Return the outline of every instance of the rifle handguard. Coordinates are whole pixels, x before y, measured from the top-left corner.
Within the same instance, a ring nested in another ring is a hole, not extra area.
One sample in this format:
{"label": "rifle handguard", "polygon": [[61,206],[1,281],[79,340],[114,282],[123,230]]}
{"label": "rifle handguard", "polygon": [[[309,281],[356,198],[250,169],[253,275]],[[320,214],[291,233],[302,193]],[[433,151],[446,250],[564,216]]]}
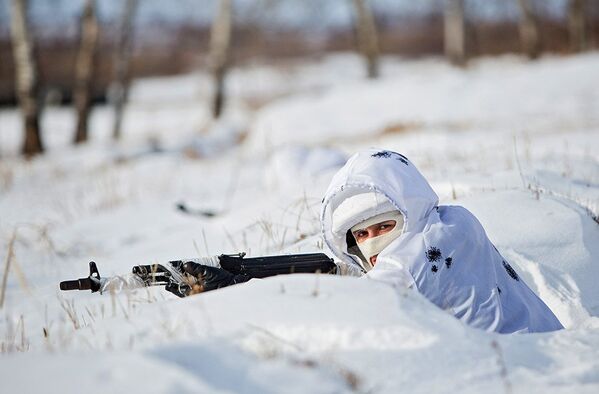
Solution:
{"label": "rifle handguard", "polygon": [[248,258],[244,258],[245,254],[243,253],[236,255],[219,255],[220,267],[234,274],[244,274],[252,278],[263,278],[282,274],[305,273],[313,273],[332,274],[336,273],[337,266],[332,259],[323,253],[269,256]]}

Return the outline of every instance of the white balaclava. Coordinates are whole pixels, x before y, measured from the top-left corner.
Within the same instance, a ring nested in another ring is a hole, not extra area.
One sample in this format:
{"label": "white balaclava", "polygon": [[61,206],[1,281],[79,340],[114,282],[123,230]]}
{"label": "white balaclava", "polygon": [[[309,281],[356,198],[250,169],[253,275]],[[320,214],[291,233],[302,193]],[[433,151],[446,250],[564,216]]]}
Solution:
{"label": "white balaclava", "polygon": [[360,230],[365,229],[369,226],[391,220],[395,221],[395,226],[391,231],[369,239],[357,244],[358,247],[368,262],[369,262],[371,257],[377,255],[392,242],[401,235],[403,227],[403,216],[399,211],[394,210],[372,217],[372,218],[357,224],[351,228],[352,234]]}
{"label": "white balaclava", "polygon": [[397,209],[386,197],[379,193],[373,192],[368,192],[355,195],[346,199],[333,211],[332,220],[332,231],[339,236],[344,236],[349,231],[354,232],[385,221],[392,220],[396,222],[395,227],[390,231],[377,237],[371,238],[357,245],[365,260],[363,263],[365,269],[369,270],[372,266],[370,263],[370,257],[377,255],[393,241],[402,234],[404,222],[403,215]]}

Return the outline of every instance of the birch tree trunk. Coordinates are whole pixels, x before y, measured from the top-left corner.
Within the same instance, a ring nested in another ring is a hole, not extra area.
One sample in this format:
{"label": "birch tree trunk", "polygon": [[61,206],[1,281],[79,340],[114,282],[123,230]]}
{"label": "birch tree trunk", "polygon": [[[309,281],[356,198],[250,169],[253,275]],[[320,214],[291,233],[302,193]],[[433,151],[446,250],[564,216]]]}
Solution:
{"label": "birch tree trunk", "polygon": [[540,53],[540,37],[537,19],[533,11],[532,0],[518,0],[520,10],[519,31],[522,49],[529,59],[537,59]]}
{"label": "birch tree trunk", "polygon": [[99,29],[95,8],[95,0],[86,0],[83,13],[81,17],[81,35],[79,51],[76,62],[74,99],[77,115],[77,122],[74,143],[80,143],[86,141],[88,137],[88,121],[90,110],[90,106],[93,89],[93,77],[95,62],[95,58]]}
{"label": "birch tree trunk", "polygon": [[124,0],[124,8],[119,26],[119,31],[114,60],[114,78],[110,88],[110,96],[114,109],[113,137],[116,141],[121,138],[122,130],[121,131],[124,106],[127,100],[129,87],[129,66],[132,49],[132,41],[131,37],[132,31],[132,23],[137,6],[138,0]]}
{"label": "birch tree trunk", "polygon": [[464,4],[464,0],[447,0],[444,16],[444,46],[445,54],[452,64],[460,66],[464,65],[466,61],[466,46],[465,27]]}
{"label": "birch tree trunk", "polygon": [[579,52],[584,51],[587,47],[585,12],[585,0],[570,0],[568,8],[568,21],[570,41],[570,48],[572,52]]}
{"label": "birch tree trunk", "polygon": [[369,78],[373,79],[379,77],[379,54],[378,35],[373,13],[364,0],[352,0],[356,15],[356,28],[358,48],[366,62],[368,79]]}
{"label": "birch tree trunk", "polygon": [[22,153],[27,156],[31,156],[43,152],[43,146],[41,140],[39,121],[40,115],[40,107],[37,95],[39,87],[36,66],[33,56],[33,43],[27,21],[27,0],[12,0],[11,7],[12,14],[11,23],[11,33],[15,66],[17,95],[23,118],[25,139],[22,148]]}
{"label": "birch tree trunk", "polygon": [[219,118],[222,114],[225,102],[225,80],[226,74],[229,64],[229,54],[231,42],[232,30],[232,4],[231,0],[220,0],[218,4],[218,9],[217,14],[214,19],[211,31],[210,54],[210,65],[213,76],[214,86],[214,95],[212,101],[212,114],[215,119]]}

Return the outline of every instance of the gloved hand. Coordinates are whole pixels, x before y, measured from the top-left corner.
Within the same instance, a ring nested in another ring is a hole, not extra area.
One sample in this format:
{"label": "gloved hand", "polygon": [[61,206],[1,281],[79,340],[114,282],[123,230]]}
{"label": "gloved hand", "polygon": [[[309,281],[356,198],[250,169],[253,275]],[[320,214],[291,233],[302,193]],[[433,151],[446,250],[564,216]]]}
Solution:
{"label": "gloved hand", "polygon": [[251,278],[244,274],[235,275],[221,268],[203,265],[190,261],[186,261],[182,266],[184,273],[196,279],[197,283],[191,286],[185,285],[183,286],[169,285],[165,287],[166,290],[180,297],[182,297],[201,292],[213,290],[235,284],[246,282]]}

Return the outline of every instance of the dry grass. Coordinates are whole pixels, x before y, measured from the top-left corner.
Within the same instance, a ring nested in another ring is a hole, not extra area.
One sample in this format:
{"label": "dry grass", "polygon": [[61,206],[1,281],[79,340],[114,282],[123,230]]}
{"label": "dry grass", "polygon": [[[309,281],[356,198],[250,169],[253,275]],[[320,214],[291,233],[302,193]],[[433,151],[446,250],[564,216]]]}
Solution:
{"label": "dry grass", "polygon": [[491,346],[495,353],[497,364],[499,368],[499,375],[504,387],[504,391],[506,394],[510,394],[513,392],[511,383],[508,377],[507,365],[505,361],[501,347],[497,341],[493,340],[491,343]]}
{"label": "dry grass", "polygon": [[[569,193],[562,193],[552,189],[552,188],[541,184],[535,176],[529,176],[524,173],[522,167],[516,138],[514,137],[513,143],[514,157],[520,178],[522,182],[523,188],[529,190],[536,200],[539,200],[542,194],[556,197],[567,200],[577,206],[591,218],[595,222],[599,225],[599,204],[591,198],[584,199],[579,196],[575,195],[575,193],[571,188]],[[566,178],[571,178],[573,170],[567,153],[568,149],[567,143],[564,148],[565,150],[564,159],[562,164],[563,168],[561,175]],[[524,157],[526,161],[531,162],[531,142],[528,134],[525,134],[524,144],[525,143]]]}
{"label": "dry grass", "polygon": [[363,382],[359,375],[354,371],[336,361],[331,354],[319,357],[312,354],[308,355],[308,350],[296,343],[273,333],[269,330],[255,325],[249,325],[250,328],[260,334],[257,338],[258,342],[258,347],[252,350],[263,359],[267,359],[283,358],[291,364],[304,368],[316,369],[333,373],[341,378],[351,392],[365,392],[362,388]]}
{"label": "dry grass", "polygon": [[[238,244],[243,245],[250,255],[249,243],[253,241],[253,243],[261,253],[276,253],[309,237],[319,233],[319,222],[318,209],[320,205],[320,199],[309,199],[305,192],[302,196],[296,199],[290,204],[277,210],[279,212],[278,220],[273,220],[271,216],[265,216],[243,229],[237,233],[241,240],[236,243],[236,237],[228,233],[229,242],[236,248]],[[259,235],[257,240],[250,239],[248,243],[248,234],[252,235],[256,233],[255,229],[259,231]],[[292,223],[291,225],[285,223]]]}
{"label": "dry grass", "polygon": [[66,314],[67,317],[70,322],[75,330],[78,330],[81,326],[78,314],[76,310],[75,304],[74,300],[68,300],[59,296],[59,302],[61,307]]}
{"label": "dry grass", "polygon": [[25,323],[24,316],[20,314],[20,316],[15,327],[13,323],[10,319],[7,322],[7,330],[6,337],[0,343],[0,353],[25,352],[29,350],[30,344],[25,332]]}
{"label": "dry grass", "polygon": [[14,252],[14,246],[17,236],[17,229],[14,229],[11,237],[8,244],[7,251],[7,255],[5,261],[4,269],[0,291],[0,309],[3,308],[5,298],[7,282],[11,264],[14,258],[15,253]]}
{"label": "dry grass", "polygon": [[314,297],[318,297],[320,293],[319,278],[319,273],[316,273],[315,278],[314,287],[311,293],[311,296]]}
{"label": "dry grass", "polygon": [[381,130],[380,135],[390,135],[394,134],[403,133],[409,131],[421,130],[421,129],[425,128],[425,125],[418,123],[393,123],[395,124],[390,124]]}
{"label": "dry grass", "polygon": [[0,164],[0,192],[4,193],[5,192],[9,191],[12,186],[14,179],[14,173],[12,168],[8,166]]}

